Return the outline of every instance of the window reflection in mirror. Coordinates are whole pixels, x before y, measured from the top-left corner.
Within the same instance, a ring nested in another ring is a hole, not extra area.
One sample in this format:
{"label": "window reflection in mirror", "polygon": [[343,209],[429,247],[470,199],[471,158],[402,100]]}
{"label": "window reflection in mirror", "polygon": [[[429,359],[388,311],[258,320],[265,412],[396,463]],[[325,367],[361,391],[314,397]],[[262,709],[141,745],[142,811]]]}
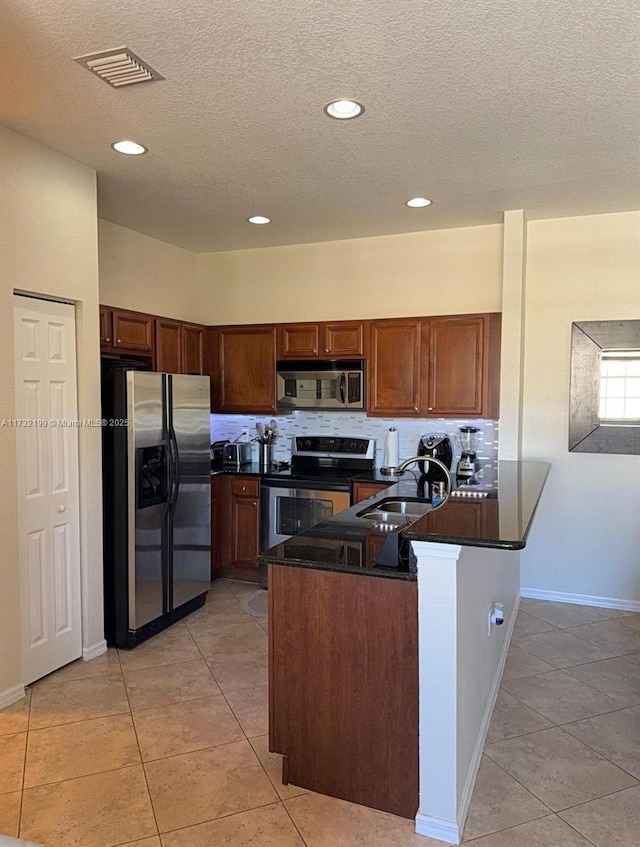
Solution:
{"label": "window reflection in mirror", "polygon": [[601,354],[600,387],[599,418],[606,425],[619,425],[640,424],[640,349],[631,350],[603,350]]}

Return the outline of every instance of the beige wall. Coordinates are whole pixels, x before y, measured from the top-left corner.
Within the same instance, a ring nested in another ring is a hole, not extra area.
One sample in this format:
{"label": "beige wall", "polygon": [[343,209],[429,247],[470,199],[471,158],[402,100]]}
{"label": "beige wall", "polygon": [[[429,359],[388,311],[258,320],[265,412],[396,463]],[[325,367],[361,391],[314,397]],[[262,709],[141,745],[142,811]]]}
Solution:
{"label": "beige wall", "polygon": [[499,311],[501,307],[502,266],[502,225],[492,225],[340,241],[250,250],[200,254],[196,257],[199,307],[202,322],[221,324],[387,317]]}
{"label": "beige wall", "polygon": [[640,601],[640,456],[601,455],[568,452],[568,433],[570,330],[572,321],[640,318],[640,212],[530,222],[528,226],[524,385],[523,458],[550,460],[553,466],[529,543],[523,553],[522,587],[590,596]]}
{"label": "beige wall", "polygon": [[[10,418],[14,415],[13,289],[76,301],[77,305],[78,385],[79,417],[100,418],[98,295],[96,212],[96,172],[46,148],[0,127],[0,358],[0,418]],[[16,487],[15,431],[0,427],[0,459],[3,487],[0,502],[0,533],[3,539],[0,560],[0,694],[21,683],[20,654],[20,611]],[[80,429],[80,504],[82,517],[83,645],[89,647],[103,641],[101,506],[101,438],[99,429]]]}
{"label": "beige wall", "polygon": [[193,253],[104,220],[98,220],[99,255],[99,279],[100,303],[185,320],[200,321],[195,295],[196,283],[196,257]]}

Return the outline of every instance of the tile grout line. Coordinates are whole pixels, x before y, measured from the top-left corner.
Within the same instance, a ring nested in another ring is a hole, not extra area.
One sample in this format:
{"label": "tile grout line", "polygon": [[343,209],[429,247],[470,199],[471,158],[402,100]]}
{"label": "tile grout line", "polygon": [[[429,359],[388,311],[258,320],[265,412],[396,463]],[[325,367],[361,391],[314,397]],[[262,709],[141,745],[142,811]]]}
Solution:
{"label": "tile grout line", "polygon": [[119,653],[117,653],[118,659],[122,674],[123,684],[125,690],[125,694],[129,708],[129,713],[140,758],[140,761],[146,786],[157,835],[160,840],[160,833],[154,804],[147,776],[138,735],[135,721],[124,674],[124,670],[121,663]]}
{"label": "tile grout line", "polygon": [[[304,838],[301,832],[291,814],[283,799],[282,805],[293,826],[298,834],[302,842],[305,847],[309,847],[308,843]],[[304,796],[303,794],[298,796]],[[294,798],[288,798],[291,799],[296,799]]]}
{"label": "tile grout line", "polygon": [[27,753],[29,744],[30,732],[31,709],[33,694],[33,692],[28,685],[25,690],[29,691],[29,699],[27,721],[27,727],[24,760],[22,778],[22,784],[20,792],[20,800],[18,818],[18,826],[17,837],[19,838],[21,834],[22,820],[23,807],[25,787],[25,782],[27,758]]}

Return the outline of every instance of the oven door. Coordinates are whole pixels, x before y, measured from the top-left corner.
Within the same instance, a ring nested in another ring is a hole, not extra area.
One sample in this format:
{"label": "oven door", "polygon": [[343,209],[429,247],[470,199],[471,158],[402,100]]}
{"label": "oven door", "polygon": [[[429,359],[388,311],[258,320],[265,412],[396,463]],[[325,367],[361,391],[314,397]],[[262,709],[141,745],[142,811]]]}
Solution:
{"label": "oven door", "polygon": [[304,487],[293,482],[277,483],[265,480],[262,487],[261,508],[261,529],[260,548],[264,550],[284,541],[300,532],[310,528],[321,521],[326,520],[350,507],[350,495],[348,490],[332,490]]}

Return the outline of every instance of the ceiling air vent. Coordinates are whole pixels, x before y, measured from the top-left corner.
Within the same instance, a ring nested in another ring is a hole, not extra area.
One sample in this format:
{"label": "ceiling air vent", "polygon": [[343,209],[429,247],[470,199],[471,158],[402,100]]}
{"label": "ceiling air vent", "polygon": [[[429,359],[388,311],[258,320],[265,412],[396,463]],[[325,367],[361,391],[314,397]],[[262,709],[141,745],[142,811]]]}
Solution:
{"label": "ceiling air vent", "polygon": [[126,47],[90,54],[74,58],[78,63],[84,66],[100,78],[115,88],[145,82],[165,79],[160,74]]}

